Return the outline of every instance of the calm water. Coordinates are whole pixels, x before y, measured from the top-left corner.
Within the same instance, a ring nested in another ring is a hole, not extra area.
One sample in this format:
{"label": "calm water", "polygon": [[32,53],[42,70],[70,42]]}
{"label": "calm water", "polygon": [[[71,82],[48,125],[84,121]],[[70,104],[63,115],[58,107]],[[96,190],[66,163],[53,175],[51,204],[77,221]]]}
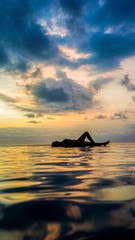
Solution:
{"label": "calm water", "polygon": [[127,144],[111,144],[107,147],[83,148],[56,149],[49,146],[8,146],[0,147],[0,240],[28,240],[81,239],[112,239],[116,236],[126,236],[129,238],[130,234],[134,232],[135,228],[135,143]]}

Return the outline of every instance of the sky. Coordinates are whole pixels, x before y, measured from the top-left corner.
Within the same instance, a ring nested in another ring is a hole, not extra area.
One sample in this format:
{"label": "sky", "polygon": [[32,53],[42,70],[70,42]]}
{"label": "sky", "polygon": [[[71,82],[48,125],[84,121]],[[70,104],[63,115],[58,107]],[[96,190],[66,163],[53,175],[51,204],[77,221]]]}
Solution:
{"label": "sky", "polygon": [[68,138],[76,139],[85,131],[89,131],[96,141],[108,140],[109,139],[113,142],[135,142],[135,136],[135,37],[135,0],[129,0],[30,0],[1,0],[0,3],[0,117],[0,143],[8,144],[17,143],[49,143],[54,140]]}

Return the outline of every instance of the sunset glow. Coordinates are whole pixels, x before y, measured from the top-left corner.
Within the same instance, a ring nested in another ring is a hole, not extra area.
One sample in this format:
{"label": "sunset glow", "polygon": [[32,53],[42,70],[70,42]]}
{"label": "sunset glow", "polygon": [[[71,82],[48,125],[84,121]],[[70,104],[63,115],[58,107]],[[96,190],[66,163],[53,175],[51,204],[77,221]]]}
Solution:
{"label": "sunset glow", "polygon": [[[29,1],[15,0],[6,0],[1,2],[1,23],[0,30],[1,34],[0,47],[0,71],[1,79],[0,102],[0,141],[5,143],[10,138],[10,143],[23,142],[25,138],[25,142],[49,143],[54,137],[63,138],[66,134],[70,137],[74,133],[75,138],[84,131],[90,131],[95,138],[108,138],[113,141],[135,141],[135,109],[134,105],[135,101],[135,70],[134,66],[135,60],[134,19],[134,13],[135,5],[134,1],[129,2],[120,0],[114,3],[112,0],[100,1],[87,1],[75,0],[71,1],[57,0],[46,1],[34,0]],[[27,137],[24,138],[24,129],[27,131]],[[118,7],[122,10],[119,16]],[[37,129],[39,133],[37,136]]]}

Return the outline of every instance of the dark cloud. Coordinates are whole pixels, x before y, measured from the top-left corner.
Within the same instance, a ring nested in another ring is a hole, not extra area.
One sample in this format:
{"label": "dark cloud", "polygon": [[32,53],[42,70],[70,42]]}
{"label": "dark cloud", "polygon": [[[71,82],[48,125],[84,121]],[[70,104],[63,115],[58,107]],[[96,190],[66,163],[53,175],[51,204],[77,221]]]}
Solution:
{"label": "dark cloud", "polygon": [[32,77],[35,77],[33,78],[40,76],[42,76],[41,71],[41,69],[39,68],[37,68],[36,71],[33,72]]}
{"label": "dark cloud", "polygon": [[[21,0],[1,0],[0,5],[0,15],[1,19],[0,30],[0,67],[6,67],[7,70],[17,70],[23,73],[27,72],[33,62],[38,64],[40,62],[52,65],[58,65],[62,68],[66,66],[70,68],[77,68],[85,64],[91,64],[96,66],[100,69],[105,70],[117,68],[122,60],[128,57],[135,55],[135,42],[134,38],[135,2],[134,0],[118,0],[117,2],[113,0],[100,1],[96,0],[52,0],[48,1],[40,0],[29,0],[25,1]],[[59,48],[59,44],[67,45],[76,49],[84,53],[91,53],[90,57],[85,59],[81,58],[76,61],[71,61],[63,54]],[[61,27],[68,31],[68,33],[61,37]],[[34,78],[40,73],[38,69],[33,74]],[[47,25],[41,24],[41,20],[45,22]],[[55,22],[56,26],[54,26],[54,18]],[[52,33],[47,29],[51,29]],[[60,29],[55,32],[56,29]]]}
{"label": "dark cloud", "polygon": [[69,96],[68,95],[64,90],[63,88],[59,86],[59,85],[55,80],[51,79],[46,79],[47,82],[50,83],[48,82],[53,82],[53,86],[52,87],[48,87],[46,86],[46,82],[44,81],[45,82],[40,82],[34,85],[32,89],[32,93],[38,98],[36,99],[41,99],[45,102],[65,102],[69,100]]}
{"label": "dark cloud", "polygon": [[[0,14],[1,18],[0,31],[1,38],[0,43],[0,65],[4,65],[8,64],[9,65],[7,69],[11,68],[15,68],[23,72],[27,71],[27,66],[26,62],[22,61],[22,57],[24,57],[28,63],[35,61],[45,61],[51,58],[59,58],[59,52],[58,48],[55,43],[47,34],[46,30],[38,23],[39,15],[46,10],[47,11],[48,6],[46,2],[40,0],[38,4],[37,1],[33,1],[29,0],[25,2],[21,0],[20,1],[14,0],[2,0],[0,4]],[[51,0],[50,3],[51,6]]]}
{"label": "dark cloud", "polygon": [[80,47],[80,50],[93,53],[91,57],[87,59],[81,60],[82,64],[94,64],[105,70],[112,69],[118,67],[121,60],[127,57],[133,56],[135,53],[135,42],[133,37],[131,36],[124,36],[117,34],[109,34],[101,32],[100,32],[93,34],[89,40],[90,41],[83,42]]}
{"label": "dark cloud", "polygon": [[135,1],[133,0],[128,0],[130,1],[124,0],[119,0],[115,1],[111,0],[105,0],[107,1],[103,1],[102,7],[101,5],[98,6],[97,4],[97,8],[95,12],[91,15],[90,14],[90,19],[92,23],[92,24],[104,26],[104,27],[109,26],[123,24],[126,22],[130,23],[134,22],[135,16]]}
{"label": "dark cloud", "polygon": [[120,112],[121,113],[116,113],[112,116],[110,117],[112,121],[113,120],[127,120],[128,118],[126,115]]}
{"label": "dark cloud", "polygon": [[[67,77],[66,73],[61,71],[57,71],[56,76],[60,80],[56,80],[53,78],[47,78],[43,80],[39,81],[35,83],[30,83],[25,85],[26,89],[27,90],[29,95],[33,98],[33,105],[30,109],[29,107],[18,104],[12,104],[12,108],[13,107],[23,112],[29,112],[23,116],[30,118],[43,117],[45,112],[46,113],[50,113],[55,112],[53,113],[75,111],[82,114],[84,110],[92,108],[97,104],[94,99],[94,97],[97,92],[94,92],[92,88],[88,86],[89,87],[85,87],[79,84],[71,79]],[[97,91],[104,85],[110,82],[112,80],[108,78],[107,79],[103,79],[97,80],[92,82],[93,86],[96,90]],[[100,115],[99,118],[105,118],[104,116]]]}
{"label": "dark cloud", "polygon": [[28,72],[26,71],[30,68],[31,64],[25,59],[21,59],[23,60],[19,59],[19,63],[15,64],[11,67],[10,68],[10,69],[7,69],[10,70],[11,69],[12,70],[18,70],[18,71],[23,73]]}
{"label": "dark cloud", "polygon": [[45,112],[46,113],[50,113],[55,112],[55,113],[65,111],[63,112],[75,111],[80,113],[80,111],[91,108],[96,104],[94,100],[94,94],[90,88],[89,87],[85,87],[77,83],[71,79],[67,77],[65,72],[59,72],[61,71],[57,72],[57,78],[59,75],[60,80],[56,80],[52,78],[47,78],[43,80],[33,84],[26,84],[25,86],[28,93],[33,99],[33,104],[29,107],[24,105],[20,102],[15,99],[3,94],[0,94],[0,98],[4,101],[9,103],[11,107],[26,113],[24,116],[28,118],[34,118],[43,117]]}
{"label": "dark cloud", "polygon": [[[63,0],[59,0],[61,8],[62,8],[63,12],[66,17],[65,18],[65,24],[70,33],[71,31],[71,36],[75,39],[80,36],[85,36],[86,34],[84,27],[83,18],[82,20],[84,9],[85,4],[89,1],[87,0],[69,0],[67,1]],[[72,41],[71,39],[72,43],[73,44],[74,44],[74,40]],[[79,37],[78,40],[79,42]],[[72,35],[73,34],[75,35]]]}
{"label": "dark cloud", "polygon": [[[116,68],[119,66],[121,60],[127,57],[135,55],[135,49],[134,32],[135,22],[134,24],[135,16],[135,0],[120,0],[116,1],[112,0],[106,0],[104,1],[89,1],[86,5],[87,10],[84,17],[87,28],[86,31],[88,35],[87,39],[90,39],[87,41],[82,41],[80,46],[82,50],[88,52],[88,51],[92,52],[93,56],[89,60],[89,64],[94,64],[105,70]],[[87,30],[89,25],[90,35]]]}
{"label": "dark cloud", "polygon": [[[134,94],[135,90],[135,84],[132,82],[135,81],[135,80],[132,80],[130,79],[128,74],[127,73],[121,81],[121,85],[125,87],[129,92],[133,92]],[[135,101],[135,94],[133,97],[132,95],[132,100]]]}
{"label": "dark cloud", "polygon": [[81,15],[83,6],[84,6],[87,1],[88,0],[69,0],[67,1],[63,0],[59,0],[60,3],[62,8],[63,8],[63,10],[71,16],[74,17],[79,17]]}
{"label": "dark cloud", "polygon": [[95,119],[105,119],[106,117],[107,116],[101,114],[97,116],[96,115]]}
{"label": "dark cloud", "polygon": [[126,75],[125,75],[123,79],[121,81],[121,85],[126,87],[127,90],[133,92],[135,91],[135,84],[133,84],[131,79],[130,79],[128,74]]}
{"label": "dark cloud", "polygon": [[[103,70],[113,69],[119,67],[120,62],[127,57],[135,55],[134,27],[135,27],[134,21],[135,19],[135,4],[134,0],[130,0],[129,2],[125,0],[119,0],[116,2],[112,0],[108,0],[106,1],[102,1],[102,4],[97,1],[87,1],[83,9],[83,15],[80,22],[76,22],[79,30],[81,24],[86,27],[80,36],[77,41],[73,38],[79,50],[88,53],[92,53],[91,57],[87,59],[80,59],[80,64],[92,64]],[[73,32],[74,30],[72,28],[72,35],[74,36]]]}
{"label": "dark cloud", "polygon": [[5,102],[10,103],[16,103],[19,101],[16,99],[11,97],[4,94],[0,93],[0,99]]}
{"label": "dark cloud", "polygon": [[[64,41],[64,37],[58,37],[54,36],[48,34],[48,28],[52,29],[52,19],[57,18],[58,16],[58,11],[62,16],[62,10],[64,14],[66,11],[70,15],[79,15],[82,7],[86,2],[81,0],[68,1],[66,2],[62,0],[60,2],[57,0],[48,1],[38,0],[40,1],[32,0],[25,1],[9,0],[2,0],[0,7],[0,13],[1,19],[0,32],[1,36],[0,45],[0,66],[5,66],[7,71],[16,70],[25,73],[29,68],[33,62],[36,63],[43,62],[50,65],[58,65],[62,67],[66,66],[70,67],[75,68],[79,67],[81,63],[76,64],[76,63],[67,59],[64,55],[59,49],[58,45]],[[47,26],[42,26],[40,20],[42,19],[47,22]],[[75,18],[68,21],[72,21],[72,25],[76,22]],[[65,43],[69,40],[65,38]],[[65,22],[67,18],[65,15]],[[63,27],[65,27],[63,22]]]}
{"label": "dark cloud", "polygon": [[36,120],[32,121],[28,121],[27,123],[30,123],[35,124],[42,123],[39,121],[34,121]]}
{"label": "dark cloud", "polygon": [[67,111],[81,111],[88,108],[92,107],[94,104],[93,95],[92,91],[88,88],[81,85],[75,82],[71,79],[67,78],[66,73],[62,72],[58,72],[57,75],[58,76],[62,78],[58,81],[52,78],[48,78],[43,81],[37,83],[33,85],[29,86],[29,90],[34,97],[37,105],[44,107],[45,111],[47,111],[47,107],[51,112],[56,111],[54,112]]}
{"label": "dark cloud", "polygon": [[40,25],[37,24],[32,22],[30,26],[27,30],[23,39],[23,44],[22,46],[26,52],[29,57],[33,57],[38,60],[45,60],[51,57],[54,57],[58,50],[56,46],[51,42],[49,38],[43,31],[43,30]]}
{"label": "dark cloud", "polygon": [[35,114],[31,113],[23,115],[26,116],[28,118],[35,118]]}
{"label": "dark cloud", "polygon": [[90,82],[89,85],[93,87],[95,87],[93,88],[97,91],[101,89],[102,87],[103,86],[113,81],[113,78],[99,78],[101,79],[97,79],[95,80]]}
{"label": "dark cloud", "polygon": [[63,79],[67,78],[67,76],[66,72],[65,72],[58,70],[56,73],[56,77],[60,78],[58,79]]}

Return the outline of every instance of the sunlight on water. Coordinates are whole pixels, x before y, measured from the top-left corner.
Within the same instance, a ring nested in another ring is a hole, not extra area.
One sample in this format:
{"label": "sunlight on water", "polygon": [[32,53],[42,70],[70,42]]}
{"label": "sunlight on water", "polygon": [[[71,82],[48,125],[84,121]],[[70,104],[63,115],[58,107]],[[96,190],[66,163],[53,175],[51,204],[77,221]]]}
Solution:
{"label": "sunlight on water", "polygon": [[94,239],[103,232],[122,229],[130,231],[135,229],[135,144],[125,143],[127,144],[112,144],[106,147],[84,148],[52,148],[48,146],[4,146],[0,148],[0,240],[32,240],[77,239],[86,239],[90,237]]}

